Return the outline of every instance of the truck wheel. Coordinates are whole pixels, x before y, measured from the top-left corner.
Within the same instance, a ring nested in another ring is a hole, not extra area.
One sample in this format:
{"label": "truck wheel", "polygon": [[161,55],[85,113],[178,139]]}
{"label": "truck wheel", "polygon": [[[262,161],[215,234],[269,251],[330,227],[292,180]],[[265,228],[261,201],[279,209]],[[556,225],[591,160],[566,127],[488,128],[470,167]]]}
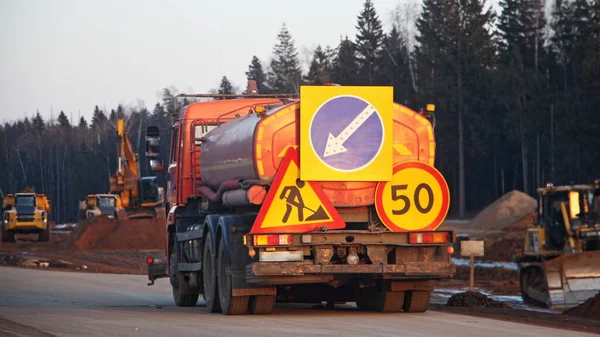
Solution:
{"label": "truck wheel", "polygon": [[249,304],[249,310],[251,314],[271,314],[273,310],[275,303],[276,296],[270,295],[258,295],[250,297]]}
{"label": "truck wheel", "polygon": [[401,312],[406,292],[402,291],[393,292],[385,289],[389,289],[389,282],[384,281],[376,288],[362,289],[356,296],[356,301],[357,307],[361,310],[384,312]]}
{"label": "truck wheel", "polygon": [[375,299],[375,310],[379,312],[401,312],[405,297],[405,292],[403,291],[391,292],[393,291],[377,291]]}
{"label": "truck wheel", "polygon": [[181,295],[179,291],[179,285],[177,275],[177,254],[174,248],[171,253],[170,260],[170,276],[175,282],[172,286],[172,290],[173,296],[176,306],[181,307],[188,307],[195,306],[197,302],[199,296],[198,294],[188,295]]}
{"label": "truck wheel", "polygon": [[231,274],[227,269],[227,262],[225,254],[225,247],[223,237],[221,237],[218,250],[217,268],[218,272],[217,280],[218,282],[218,289],[220,304],[223,313],[227,315],[236,315],[247,314],[249,311],[249,296],[232,296],[232,279]]}
{"label": "truck wheel", "polygon": [[39,236],[39,241],[42,242],[49,242],[50,240],[50,229],[48,225],[47,228],[40,233]]}
{"label": "truck wheel", "polygon": [[431,295],[431,291],[423,291],[411,290],[413,291],[408,291],[405,297],[404,302],[403,308],[405,312],[424,312],[428,310]]}
{"label": "truck wheel", "polygon": [[203,296],[208,310],[212,313],[221,311],[217,288],[217,275],[215,263],[215,259],[212,258],[212,239],[210,233],[206,233],[206,238],[204,243],[203,254],[202,272],[203,276],[203,289],[204,287]]}
{"label": "truck wheel", "polygon": [[4,242],[15,242],[15,236],[13,232],[7,231],[2,225],[1,236],[1,241]]}

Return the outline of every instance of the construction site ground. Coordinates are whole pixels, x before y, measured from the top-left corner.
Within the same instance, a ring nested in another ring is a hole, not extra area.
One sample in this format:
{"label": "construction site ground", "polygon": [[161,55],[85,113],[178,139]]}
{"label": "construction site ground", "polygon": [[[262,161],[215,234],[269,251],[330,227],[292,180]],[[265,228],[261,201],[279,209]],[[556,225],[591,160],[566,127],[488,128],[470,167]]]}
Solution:
{"label": "construction site ground", "polygon": [[[521,210],[511,210],[509,216],[486,210],[470,221],[446,221],[439,229],[452,229],[459,233],[468,233],[472,238],[485,240],[485,257],[477,259],[475,271],[475,291],[495,300],[509,304],[510,308],[451,307],[446,304],[451,297],[469,290],[469,273],[468,260],[460,258],[458,251],[454,254],[457,271],[454,278],[437,282],[431,303],[431,309],[451,313],[465,314],[525,323],[600,333],[600,311],[590,317],[588,313],[599,308],[600,295],[596,302],[586,304],[588,310],[580,310],[586,314],[580,314],[574,309],[569,316],[559,311],[527,306],[520,298],[516,267],[512,262],[512,254],[523,245],[524,230],[533,218],[531,203],[523,202],[523,195],[514,194],[493,207],[505,207],[508,199],[511,208],[521,204]],[[164,258],[164,214],[159,214],[158,219],[114,220],[106,218],[87,220],[78,225],[73,231],[54,231],[48,243],[37,242],[37,235],[18,235],[16,243],[0,243],[0,265],[27,268],[58,270],[70,272],[146,275],[145,257]],[[496,221],[493,227],[477,225],[477,220],[485,223]],[[503,224],[493,217],[509,217]]]}

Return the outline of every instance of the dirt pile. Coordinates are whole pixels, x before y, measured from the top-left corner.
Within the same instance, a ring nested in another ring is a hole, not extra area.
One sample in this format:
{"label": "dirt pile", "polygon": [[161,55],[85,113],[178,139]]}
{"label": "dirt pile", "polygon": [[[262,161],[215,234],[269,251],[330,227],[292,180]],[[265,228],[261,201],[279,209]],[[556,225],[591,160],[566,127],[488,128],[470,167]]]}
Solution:
{"label": "dirt pile", "polygon": [[468,292],[459,293],[452,296],[448,301],[446,305],[454,307],[475,307],[498,308],[512,308],[509,304],[491,299],[482,293],[476,292],[466,291]]}
{"label": "dirt pile", "polygon": [[592,298],[590,298],[583,303],[575,307],[566,310],[563,314],[567,315],[600,320],[600,292]]}
{"label": "dirt pile", "polygon": [[537,203],[535,199],[519,191],[514,190],[508,193],[503,196],[487,207],[474,218],[469,223],[468,227],[483,230],[500,230],[513,226],[532,214],[536,210]]}
{"label": "dirt pile", "polygon": [[485,253],[485,259],[492,261],[513,261],[513,257],[517,250],[522,250],[524,247],[524,242],[526,234],[527,226],[535,221],[536,216],[534,212],[532,212],[513,224],[503,229],[501,233],[491,234],[484,239]]}
{"label": "dirt pile", "polygon": [[63,248],[79,250],[142,250],[163,249],[165,244],[165,217],[164,210],[161,210],[156,219],[147,218],[135,219],[129,219],[124,216],[114,219],[110,219],[106,217],[93,217],[82,222],[78,227],[63,244]]}

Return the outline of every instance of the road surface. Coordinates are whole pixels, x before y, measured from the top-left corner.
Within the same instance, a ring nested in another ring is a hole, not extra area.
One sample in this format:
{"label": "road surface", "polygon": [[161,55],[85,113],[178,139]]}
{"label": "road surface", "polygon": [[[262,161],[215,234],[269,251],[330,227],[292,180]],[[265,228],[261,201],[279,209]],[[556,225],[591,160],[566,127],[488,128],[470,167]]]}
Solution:
{"label": "road surface", "polygon": [[271,316],[227,316],[220,314],[209,314],[202,306],[193,308],[178,308],[174,306],[167,280],[162,278],[155,286],[147,287],[145,276],[64,272],[0,267],[0,336],[190,336],[299,336],[457,336],[541,336],[545,337],[584,336],[595,335],[467,316],[430,311],[423,314],[382,314],[358,311],[350,306],[333,310],[315,309],[310,307],[278,306]]}

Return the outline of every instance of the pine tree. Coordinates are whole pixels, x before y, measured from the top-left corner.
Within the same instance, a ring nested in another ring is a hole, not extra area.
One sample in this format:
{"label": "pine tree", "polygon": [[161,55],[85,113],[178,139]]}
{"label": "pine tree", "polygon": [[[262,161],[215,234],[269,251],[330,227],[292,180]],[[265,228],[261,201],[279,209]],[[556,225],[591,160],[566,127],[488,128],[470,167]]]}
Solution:
{"label": "pine tree", "polygon": [[92,125],[91,123],[92,128],[95,128],[104,124],[107,120],[107,118],[103,111],[99,109],[97,105],[96,104],[93,114],[92,121]]}
{"label": "pine tree", "polygon": [[278,43],[274,46],[273,58],[270,63],[271,70],[268,75],[268,86],[276,93],[299,93],[299,88],[302,77],[297,49],[290,33],[284,23],[277,37]]}
{"label": "pine tree", "polygon": [[117,114],[115,110],[113,109],[112,108],[109,116],[109,120],[114,123],[118,122],[117,121]]}
{"label": "pine tree", "polygon": [[384,37],[383,46],[383,56],[380,63],[380,70],[381,68],[380,78],[378,82],[383,85],[392,85],[394,88],[394,101],[408,105],[410,100],[414,101],[414,91],[412,86],[412,82],[409,65],[410,60],[408,50],[407,43],[401,35],[395,25],[387,36]]}
{"label": "pine tree", "polygon": [[540,123],[545,120],[545,114],[539,115],[548,110],[542,107],[548,103],[548,97],[544,97],[544,92],[547,88],[546,78],[545,74],[548,67],[546,53],[544,47],[544,37],[545,18],[541,0],[520,1],[514,0],[502,0],[500,4],[502,11],[499,20],[500,33],[502,38],[499,51],[500,61],[497,86],[500,104],[506,112],[507,134],[510,140],[518,140],[521,165],[522,190],[527,194],[532,189],[530,177],[530,160],[529,148],[533,145],[529,140],[536,137],[536,129],[542,129]]}
{"label": "pine tree", "polygon": [[218,92],[223,95],[228,95],[233,94],[233,88],[231,83],[227,78],[226,76],[223,76]]}
{"label": "pine tree", "polygon": [[465,157],[468,153],[477,151],[477,141],[465,143],[466,138],[478,139],[472,131],[476,125],[468,122],[469,115],[480,115],[474,121],[481,122],[487,103],[481,98],[491,94],[486,90],[489,80],[489,71],[493,66],[493,59],[495,51],[491,34],[486,28],[491,25],[492,14],[489,10],[485,12],[479,0],[424,0],[422,14],[416,23],[418,31],[416,55],[419,72],[419,87],[423,99],[429,102],[437,102],[443,114],[438,114],[439,131],[437,155],[442,165],[459,168],[448,172],[448,176],[458,176],[458,181],[453,183],[458,185],[458,216],[463,218],[466,208],[466,162]]}
{"label": "pine tree", "polygon": [[162,118],[166,117],[166,112],[163,107],[158,103],[156,103],[152,113],[152,116],[159,117],[157,118]]}
{"label": "pine tree", "polygon": [[314,85],[323,85],[331,81],[331,72],[332,66],[331,61],[331,57],[328,51],[330,48],[323,50],[319,44],[314,53],[313,58],[311,62],[308,74],[305,76],[304,80],[307,84]]}
{"label": "pine tree", "polygon": [[358,22],[356,28],[358,32],[356,36],[356,53],[359,66],[359,72],[362,83],[370,85],[375,84],[380,72],[378,65],[382,57],[382,47],[384,35],[381,22],[371,0],[366,0],[362,10],[358,16]]}
{"label": "pine tree", "polygon": [[32,121],[32,126],[35,131],[40,132],[46,129],[46,125],[44,121],[39,112],[38,110],[35,116]]}
{"label": "pine tree", "polygon": [[244,74],[246,74],[248,80],[255,80],[257,85],[258,93],[261,94],[267,94],[271,92],[267,86],[267,80],[262,64],[260,60],[257,56],[253,56],[250,64],[248,67],[248,71]]}
{"label": "pine tree", "polygon": [[58,122],[59,126],[64,127],[69,127],[71,126],[69,120],[63,111],[61,110],[59,115],[58,118]]}
{"label": "pine tree", "polygon": [[79,122],[78,127],[83,129],[87,129],[88,128],[88,124],[86,120],[83,116],[81,116]]}
{"label": "pine tree", "polygon": [[337,49],[337,52],[333,60],[331,77],[333,82],[342,85],[355,85],[359,83],[358,78],[358,65],[356,57],[356,49],[354,44],[346,35],[345,39],[341,40],[340,44]]}

